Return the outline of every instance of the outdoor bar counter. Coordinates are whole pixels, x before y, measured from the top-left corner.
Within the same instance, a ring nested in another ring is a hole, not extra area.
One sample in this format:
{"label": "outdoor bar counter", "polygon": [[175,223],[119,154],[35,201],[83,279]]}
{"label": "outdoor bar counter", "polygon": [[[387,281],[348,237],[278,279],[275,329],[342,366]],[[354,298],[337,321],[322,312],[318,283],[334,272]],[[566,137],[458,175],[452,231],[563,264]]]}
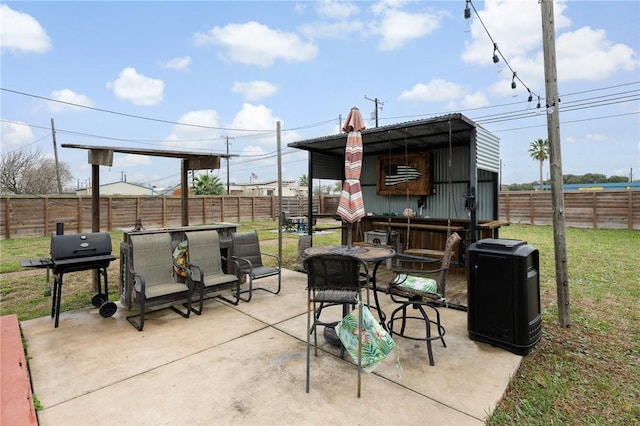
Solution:
{"label": "outdoor bar counter", "polygon": [[[420,250],[432,253],[437,257],[437,253],[442,253],[444,249],[448,231],[459,233],[462,239],[460,245],[455,249],[454,260],[460,266],[464,265],[464,253],[471,242],[470,227],[470,221],[462,219],[446,219],[397,216],[370,215],[363,218],[354,234],[354,241],[365,241],[365,233],[370,231],[395,232],[400,241],[396,248],[400,251],[418,255]],[[493,220],[491,221],[479,221],[476,230],[476,240],[487,238],[498,238],[500,227],[509,225],[509,221]],[[343,232],[343,243],[346,243],[346,233]]]}

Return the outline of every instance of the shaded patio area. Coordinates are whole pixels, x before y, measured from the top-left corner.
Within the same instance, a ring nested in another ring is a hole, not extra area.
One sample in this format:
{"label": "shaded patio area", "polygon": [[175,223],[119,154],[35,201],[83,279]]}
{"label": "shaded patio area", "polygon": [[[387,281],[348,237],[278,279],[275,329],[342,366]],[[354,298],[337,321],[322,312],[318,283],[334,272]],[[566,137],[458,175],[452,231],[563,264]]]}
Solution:
{"label": "shaded patio area", "polygon": [[[361,399],[356,398],[356,367],[348,356],[339,359],[339,349],[326,343],[321,335],[317,338],[323,350],[311,360],[311,392],[305,393],[306,274],[284,270],[282,292],[278,295],[257,291],[250,302],[234,306],[212,299],[206,302],[203,314],[185,319],[166,309],[148,315],[143,333],[138,332],[124,319],[129,312],[121,308],[110,318],[101,318],[97,308],[61,313],[59,328],[54,329],[52,318],[46,317],[21,322],[21,327],[27,343],[30,371],[34,392],[43,407],[38,413],[39,425],[237,424],[367,424],[421,424],[480,425],[499,401],[522,358],[510,352],[468,339],[466,312],[441,308],[446,331],[447,348],[434,341],[435,367],[429,367],[426,344],[396,337],[403,373],[398,377],[394,353],[371,374],[363,374]],[[379,293],[385,313],[391,311],[389,296]],[[269,280],[277,281],[275,276],[261,280],[267,285]],[[335,311],[336,320],[340,315],[339,306]]]}

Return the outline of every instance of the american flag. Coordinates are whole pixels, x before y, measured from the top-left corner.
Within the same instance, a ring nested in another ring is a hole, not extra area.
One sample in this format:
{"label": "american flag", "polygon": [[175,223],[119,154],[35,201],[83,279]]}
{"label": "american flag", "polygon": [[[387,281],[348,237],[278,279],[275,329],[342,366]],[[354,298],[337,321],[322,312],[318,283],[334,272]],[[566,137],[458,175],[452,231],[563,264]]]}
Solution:
{"label": "american flag", "polygon": [[414,180],[418,180],[422,175],[418,170],[410,166],[399,164],[389,164],[386,168],[384,177],[385,179],[385,186],[391,186],[410,181]]}
{"label": "american flag", "polygon": [[258,179],[258,176],[254,173],[251,174],[251,179],[255,181],[256,180]]}

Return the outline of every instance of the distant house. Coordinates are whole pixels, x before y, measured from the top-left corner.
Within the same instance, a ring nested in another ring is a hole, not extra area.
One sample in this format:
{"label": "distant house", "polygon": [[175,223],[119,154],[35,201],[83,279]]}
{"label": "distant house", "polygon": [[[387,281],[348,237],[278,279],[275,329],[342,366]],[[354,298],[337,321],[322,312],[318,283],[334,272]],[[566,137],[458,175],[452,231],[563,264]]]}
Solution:
{"label": "distant house", "polygon": [[[229,190],[230,195],[261,196],[278,196],[278,180],[272,181],[235,184],[230,185]],[[282,180],[282,196],[286,197],[301,196],[307,196],[308,192],[308,188],[297,185],[297,181],[291,180]]]}
{"label": "distant house", "polygon": [[[152,188],[147,187],[122,181],[100,185],[99,190],[101,196],[110,195],[156,195],[156,191]],[[76,195],[91,195],[91,188],[90,186],[86,188],[76,190]]]}

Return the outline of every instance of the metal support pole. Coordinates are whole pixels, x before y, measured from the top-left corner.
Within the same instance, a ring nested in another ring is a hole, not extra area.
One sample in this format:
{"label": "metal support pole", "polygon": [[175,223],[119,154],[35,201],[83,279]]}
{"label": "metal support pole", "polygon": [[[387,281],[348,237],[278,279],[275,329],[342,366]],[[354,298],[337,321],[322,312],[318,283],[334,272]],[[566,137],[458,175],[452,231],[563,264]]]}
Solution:
{"label": "metal support pole", "polygon": [[550,154],[550,163],[552,198],[555,263],[558,310],[558,319],[561,327],[570,327],[569,285],[564,210],[560,132],[559,106],[560,102],[557,85],[557,79],[553,0],[540,0],[542,17],[543,44],[547,117],[547,126]]}

